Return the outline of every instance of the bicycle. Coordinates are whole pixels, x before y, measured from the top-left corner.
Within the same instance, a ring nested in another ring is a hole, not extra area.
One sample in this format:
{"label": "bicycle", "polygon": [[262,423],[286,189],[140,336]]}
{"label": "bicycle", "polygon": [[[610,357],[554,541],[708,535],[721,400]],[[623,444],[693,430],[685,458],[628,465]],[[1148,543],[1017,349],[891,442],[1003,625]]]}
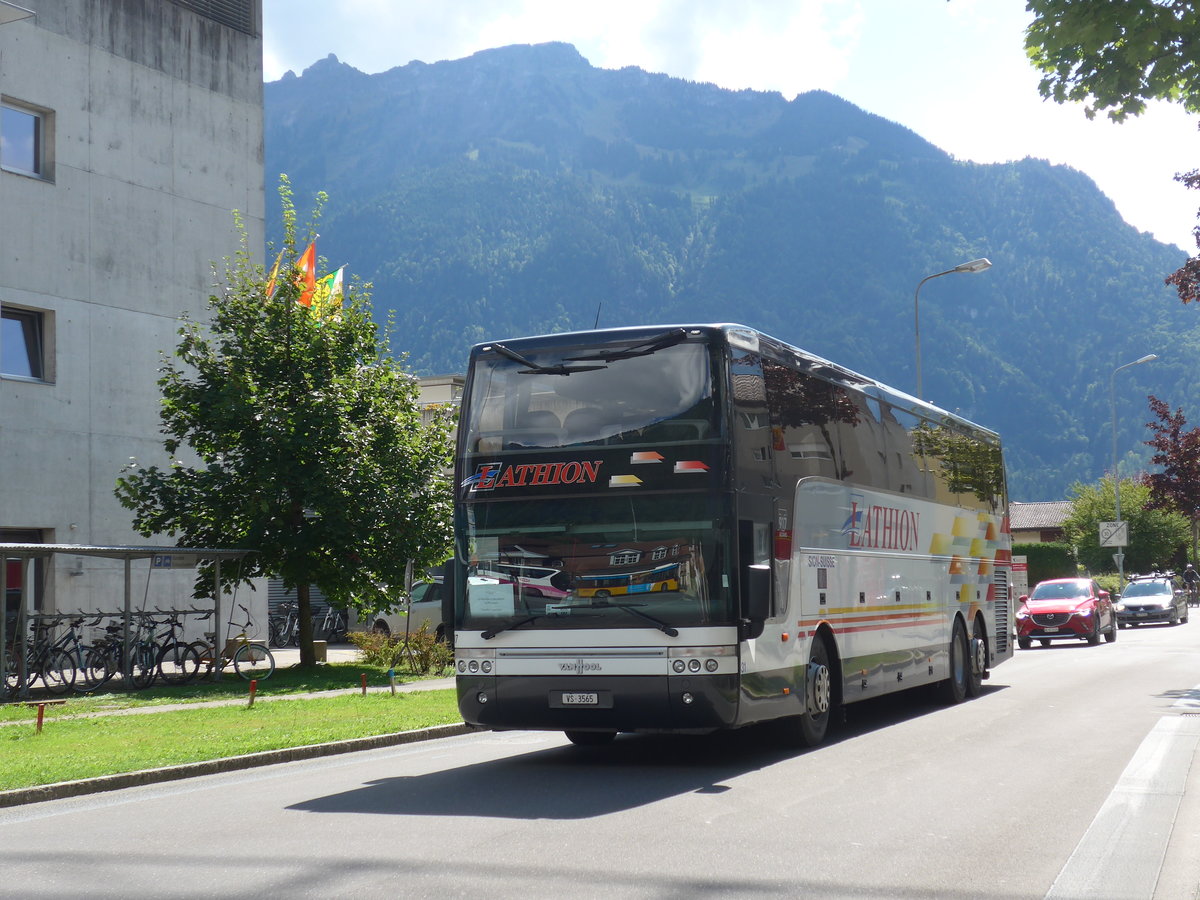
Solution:
{"label": "bicycle", "polygon": [[[166,683],[172,685],[186,684],[196,678],[201,668],[201,654],[197,642],[187,643],[181,640],[183,627],[179,612],[169,612],[159,624],[166,627],[166,631],[158,636],[161,647],[156,659],[157,675]],[[203,618],[212,616],[210,611]]]}
{"label": "bicycle", "polygon": [[322,621],[322,634],[325,641],[332,643],[340,643],[345,641],[348,628],[347,614],[344,610],[336,609],[330,605],[326,608],[324,617]]}
{"label": "bicycle", "polygon": [[105,672],[104,681],[98,682],[97,687],[120,673],[123,680],[128,679],[128,686],[135,689],[142,689],[151,686],[158,676],[158,659],[159,649],[153,638],[153,620],[150,615],[136,612],[130,640],[129,657],[125,655],[124,634],[124,624],[112,623],[105,627],[105,635],[94,644],[86,662],[87,666]]}
{"label": "bicycle", "polygon": [[269,642],[272,646],[284,647],[289,644],[298,645],[299,621],[296,601],[285,601],[279,604],[279,613],[268,617]]}
{"label": "bicycle", "polygon": [[208,641],[195,642],[191,645],[200,655],[200,662],[207,667],[206,676],[221,672],[231,664],[237,674],[245,680],[269,678],[275,671],[276,663],[274,656],[265,644],[252,642],[249,638],[249,630],[253,624],[252,616],[246,606],[237,604],[246,616],[246,621],[236,623],[230,618],[228,626],[238,625],[240,632],[226,641],[237,641],[237,647],[230,658],[217,650],[215,632],[205,632]]}

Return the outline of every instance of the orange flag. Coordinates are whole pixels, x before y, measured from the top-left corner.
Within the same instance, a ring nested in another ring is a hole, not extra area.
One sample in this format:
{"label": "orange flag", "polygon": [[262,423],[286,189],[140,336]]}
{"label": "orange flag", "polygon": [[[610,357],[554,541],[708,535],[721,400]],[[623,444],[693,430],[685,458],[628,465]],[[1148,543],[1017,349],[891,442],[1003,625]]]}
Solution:
{"label": "orange flag", "polygon": [[311,306],[312,298],[316,289],[315,263],[316,265],[315,241],[310,243],[305,251],[297,261],[296,266],[300,270],[297,279],[297,285],[302,289],[297,303],[306,307]]}

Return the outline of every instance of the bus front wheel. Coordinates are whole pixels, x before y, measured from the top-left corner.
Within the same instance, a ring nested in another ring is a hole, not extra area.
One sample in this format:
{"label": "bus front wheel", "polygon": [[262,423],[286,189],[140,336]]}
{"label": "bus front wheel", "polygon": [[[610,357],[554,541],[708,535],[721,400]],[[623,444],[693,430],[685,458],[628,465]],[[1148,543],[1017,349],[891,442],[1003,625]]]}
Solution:
{"label": "bus front wheel", "polygon": [[815,747],[825,739],[829,725],[833,703],[832,694],[832,676],[830,671],[829,650],[824,638],[815,637],[811,645],[809,662],[806,668],[804,691],[804,712],[778,721],[778,727],[788,743],[798,743],[807,747]]}

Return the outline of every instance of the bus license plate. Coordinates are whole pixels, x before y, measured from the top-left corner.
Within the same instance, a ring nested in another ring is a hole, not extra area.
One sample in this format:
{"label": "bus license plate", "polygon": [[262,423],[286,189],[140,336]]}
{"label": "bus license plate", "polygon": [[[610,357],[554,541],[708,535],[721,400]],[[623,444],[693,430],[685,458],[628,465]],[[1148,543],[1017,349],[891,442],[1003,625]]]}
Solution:
{"label": "bus license plate", "polygon": [[561,696],[561,702],[565,705],[598,705],[599,700],[597,692],[564,692]]}

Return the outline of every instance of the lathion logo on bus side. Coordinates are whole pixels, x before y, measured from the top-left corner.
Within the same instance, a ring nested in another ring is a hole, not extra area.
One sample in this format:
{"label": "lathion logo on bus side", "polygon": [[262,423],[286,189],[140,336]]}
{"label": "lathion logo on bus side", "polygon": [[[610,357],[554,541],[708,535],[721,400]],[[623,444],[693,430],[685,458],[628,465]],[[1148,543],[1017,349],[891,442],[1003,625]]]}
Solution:
{"label": "lathion logo on bus side", "polygon": [[859,506],[858,498],[851,500],[851,510],[841,530],[848,539],[848,546],[855,549],[866,549],[912,551],[917,550],[919,533],[919,513],[909,509],[877,504]]}
{"label": "lathion logo on bus side", "polygon": [[464,480],[463,486],[474,492],[501,488],[581,484],[596,484],[603,461],[584,461],[556,462],[510,465],[499,462],[482,463],[478,465],[476,473]]}

